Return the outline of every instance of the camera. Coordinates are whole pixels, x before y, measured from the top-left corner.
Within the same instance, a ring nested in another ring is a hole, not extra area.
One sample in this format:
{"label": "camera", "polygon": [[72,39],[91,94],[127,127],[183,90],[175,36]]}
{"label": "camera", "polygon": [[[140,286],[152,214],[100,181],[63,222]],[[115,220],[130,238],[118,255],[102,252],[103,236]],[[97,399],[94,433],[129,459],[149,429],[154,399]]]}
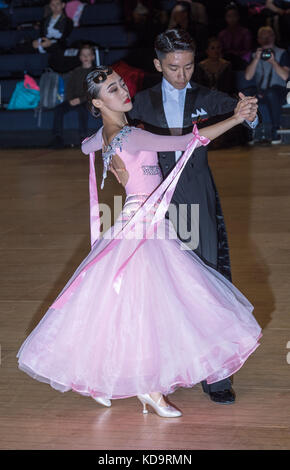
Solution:
{"label": "camera", "polygon": [[271,58],[271,53],[274,53],[274,50],[271,48],[267,48],[269,49],[264,49],[261,54],[261,59],[265,61],[266,61]]}

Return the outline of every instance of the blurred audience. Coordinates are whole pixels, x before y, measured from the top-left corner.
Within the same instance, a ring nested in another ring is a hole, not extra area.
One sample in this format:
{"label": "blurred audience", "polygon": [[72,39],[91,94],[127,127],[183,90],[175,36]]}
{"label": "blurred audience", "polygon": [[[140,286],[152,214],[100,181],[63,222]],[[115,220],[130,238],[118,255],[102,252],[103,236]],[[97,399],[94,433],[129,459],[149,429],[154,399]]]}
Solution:
{"label": "blurred audience", "polygon": [[79,143],[87,136],[88,128],[88,113],[86,103],[86,96],[83,87],[84,80],[88,73],[94,68],[95,56],[95,52],[93,47],[89,45],[85,45],[80,49],[79,58],[82,65],[70,72],[65,89],[65,101],[54,108],[54,113],[53,132],[54,138],[50,145],[53,148],[61,148],[64,146],[63,137],[63,119],[65,114],[71,110],[75,110],[78,114],[79,126]]}
{"label": "blurred audience", "polygon": [[286,97],[287,93],[286,84],[289,77],[290,67],[290,62],[288,53],[275,45],[275,34],[272,28],[268,26],[264,26],[259,29],[257,39],[259,46],[256,51],[251,62],[245,70],[245,76],[246,80],[250,80],[254,77],[256,84],[256,93],[260,103],[266,107],[271,120],[272,143],[278,143],[280,140],[277,131],[280,127],[281,109],[282,105],[286,102]]}
{"label": "blurred audience", "polygon": [[227,5],[229,4],[230,0],[199,0],[199,3],[201,3],[205,9],[208,20],[208,28],[210,36],[217,36],[219,32],[224,26],[224,12]]}
{"label": "blurred audience", "polygon": [[228,61],[222,58],[222,51],[220,42],[217,37],[213,37],[208,40],[208,45],[206,50],[207,58],[199,63],[195,68],[194,77],[195,81],[211,89],[215,89],[230,94],[234,93],[234,80],[231,63]]}
{"label": "blurred audience", "polygon": [[128,24],[144,24],[152,19],[153,13],[154,4],[153,0],[124,0],[124,7],[125,19]]}
{"label": "blurred audience", "polygon": [[239,11],[236,5],[232,3],[226,8],[225,19],[227,27],[219,33],[218,37],[220,41],[224,57],[231,62],[234,70],[243,70],[250,60],[251,56],[252,40],[250,30],[240,25],[240,16]]}
{"label": "blurred audience", "polygon": [[279,34],[279,38],[280,42],[286,46],[289,42],[290,30],[290,0],[267,0],[265,5],[267,9],[271,11],[274,15],[278,15],[278,28],[277,33]]}
{"label": "blurred audience", "polygon": [[[196,22],[201,23],[207,25],[208,23],[208,19],[206,9],[204,5],[202,0],[184,0],[182,1],[186,1],[190,6],[192,11],[193,18],[194,17]],[[182,0],[176,0],[177,5]]]}
{"label": "blurred audience", "polygon": [[186,31],[195,39],[197,46],[197,61],[204,56],[204,52],[207,46],[208,32],[206,25],[198,22],[196,20],[193,16],[191,2],[185,1],[178,1],[177,5],[172,9],[168,25],[168,29],[180,28]]}
{"label": "blurred audience", "polygon": [[64,48],[66,44],[66,39],[68,35],[69,35],[73,28],[73,24],[71,20],[66,16],[64,11],[65,3],[60,0],[50,0],[49,5],[52,13],[49,15],[43,18],[40,28],[40,37],[32,42],[32,46],[35,51],[42,53],[51,52],[55,52],[59,48]]}

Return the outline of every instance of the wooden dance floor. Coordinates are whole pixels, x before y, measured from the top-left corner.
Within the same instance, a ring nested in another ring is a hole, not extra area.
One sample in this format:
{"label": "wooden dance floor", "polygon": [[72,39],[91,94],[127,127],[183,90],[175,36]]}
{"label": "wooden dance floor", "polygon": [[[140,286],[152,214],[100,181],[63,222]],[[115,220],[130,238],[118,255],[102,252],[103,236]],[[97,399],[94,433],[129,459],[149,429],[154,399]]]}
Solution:
{"label": "wooden dance floor", "polygon": [[[0,314],[1,336],[0,401],[0,445],[1,449],[163,449],[290,449],[290,196],[290,146],[272,146],[266,147],[240,147],[210,152],[210,162],[220,194],[229,236],[234,283],[255,306],[255,315],[263,330],[261,345],[234,377],[233,387],[238,397],[233,405],[216,405],[203,393],[200,384],[191,389],[179,389],[169,399],[184,412],[183,417],[174,419],[164,419],[152,413],[142,415],[142,407],[136,397],[114,401],[110,409],[101,407],[94,400],[73,392],[61,393],[31,378],[18,369],[16,354],[23,341],[37,324],[71,275],[90,249],[89,227],[88,158],[77,149],[53,150],[40,149],[26,150],[1,150],[0,199],[1,208],[0,245],[1,280]],[[101,197],[103,202],[112,204],[114,194],[124,194],[110,173]],[[99,163],[96,171],[102,172]]]}

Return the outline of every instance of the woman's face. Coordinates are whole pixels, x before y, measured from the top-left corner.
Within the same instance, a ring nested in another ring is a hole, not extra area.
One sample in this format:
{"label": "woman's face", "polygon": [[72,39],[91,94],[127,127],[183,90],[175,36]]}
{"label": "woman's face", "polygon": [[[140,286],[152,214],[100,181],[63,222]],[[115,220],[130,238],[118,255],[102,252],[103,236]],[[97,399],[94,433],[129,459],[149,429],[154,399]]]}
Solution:
{"label": "woman's face", "polygon": [[112,74],[108,76],[101,86],[100,89],[98,98],[92,100],[93,105],[101,110],[102,113],[107,112],[127,112],[131,110],[133,106],[131,100],[128,89],[123,79],[114,71]]}
{"label": "woman's face", "polygon": [[207,54],[209,58],[214,59],[220,58],[221,56],[221,46],[219,42],[220,41],[212,41],[209,45],[207,50]]}
{"label": "woman's face", "polygon": [[225,16],[226,23],[230,26],[234,26],[238,24],[239,22],[239,14],[236,10],[232,9],[228,11]]}
{"label": "woman's face", "polygon": [[51,0],[49,4],[50,8],[51,8],[52,12],[54,15],[58,15],[62,13],[63,10],[65,5],[62,1],[63,0]]}

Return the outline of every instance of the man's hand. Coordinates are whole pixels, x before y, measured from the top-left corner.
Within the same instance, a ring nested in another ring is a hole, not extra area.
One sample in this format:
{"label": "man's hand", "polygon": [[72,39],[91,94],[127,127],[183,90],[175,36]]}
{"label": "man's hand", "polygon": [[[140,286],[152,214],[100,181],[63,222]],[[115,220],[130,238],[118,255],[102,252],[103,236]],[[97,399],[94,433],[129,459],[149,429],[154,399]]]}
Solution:
{"label": "man's hand", "polygon": [[243,112],[244,119],[250,122],[252,122],[256,119],[258,106],[257,103],[258,103],[258,99],[254,96],[246,96],[241,92],[239,92],[239,96],[240,100],[238,104],[241,102],[247,103],[245,104],[248,105],[242,108]]}
{"label": "man's hand", "polygon": [[272,51],[271,56],[267,61],[269,63],[273,66],[274,65],[276,61],[275,62],[275,57]]}
{"label": "man's hand", "polygon": [[261,57],[261,54],[263,50],[262,48],[257,48],[256,52],[255,53],[254,60],[259,61]]}
{"label": "man's hand", "polygon": [[40,45],[44,48],[50,47],[52,44],[51,40],[47,38],[43,37]]}
{"label": "man's hand", "polygon": [[71,106],[75,106],[80,104],[80,99],[78,98],[76,98],[69,101],[69,102]]}

